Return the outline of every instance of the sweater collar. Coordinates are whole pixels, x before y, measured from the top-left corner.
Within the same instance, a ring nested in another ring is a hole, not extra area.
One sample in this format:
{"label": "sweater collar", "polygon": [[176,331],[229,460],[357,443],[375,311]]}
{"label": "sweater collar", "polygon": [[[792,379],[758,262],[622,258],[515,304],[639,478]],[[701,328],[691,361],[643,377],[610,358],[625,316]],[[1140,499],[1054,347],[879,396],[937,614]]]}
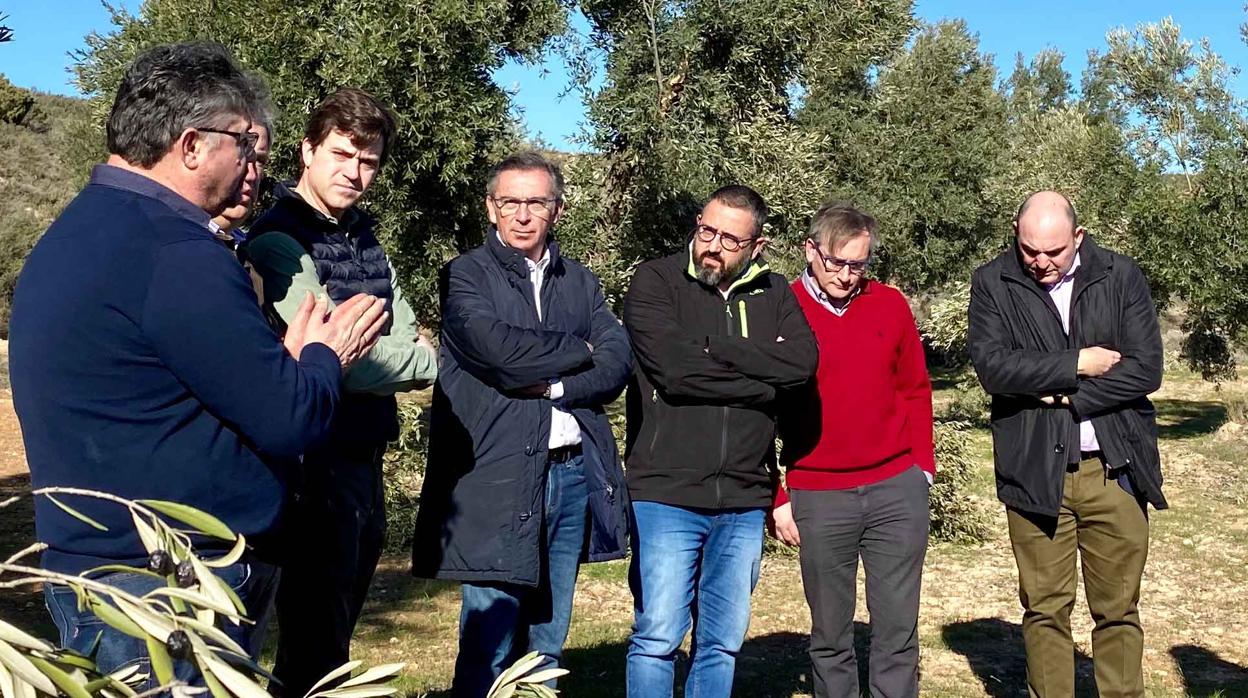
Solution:
{"label": "sweater collar", "polygon": [[839,308],[832,304],[828,295],[819,285],[808,267],[800,277],[802,285],[810,297],[826,310],[840,317],[845,315],[853,301],[861,295],[867,293],[870,289],[871,281],[865,278],[853,291],[845,305]]}
{"label": "sweater collar", "polygon": [[158,201],[174,211],[178,215],[194,222],[210,233],[209,225],[211,218],[208,213],[175,191],[147,176],[108,164],[99,164],[94,167],[91,174],[89,184],[99,185],[126,191]]}

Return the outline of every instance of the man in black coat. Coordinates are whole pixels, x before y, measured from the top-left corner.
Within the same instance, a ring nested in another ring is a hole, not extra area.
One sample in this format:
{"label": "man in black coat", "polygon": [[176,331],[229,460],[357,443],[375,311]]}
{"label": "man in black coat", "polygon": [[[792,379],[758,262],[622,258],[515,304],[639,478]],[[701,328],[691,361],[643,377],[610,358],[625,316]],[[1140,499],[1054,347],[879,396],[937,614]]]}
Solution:
{"label": "man in black coat", "polygon": [[971,357],[982,386],[992,397],[992,424],[998,497],[1006,506],[1011,541],[1018,567],[1029,684],[1032,696],[1074,696],[1073,646],[1069,618],[1076,596],[1076,550],[1082,565],[1088,606],[1095,621],[1092,642],[1097,687],[1101,696],[1143,696],[1143,636],[1137,607],[1148,545],[1147,503],[1165,509],[1154,409],[1147,397],[1161,385],[1163,354],[1157,316],[1143,272],[1130,259],[1097,246],[1077,223],[1074,207],[1057,192],[1038,192],[1024,201],[1015,219],[1016,246],[975,271],[971,288],[968,341]]}
{"label": "man in black coat", "polygon": [[700,212],[688,248],[638,267],[625,300],[624,317],[638,363],[628,398],[628,485],[633,504],[633,555],[629,581],[634,596],[635,624],[627,649],[627,693],[630,698],[660,698],[673,695],[675,656],[690,629],[694,636],[685,695],[727,698],[731,693],[736,657],[748,627],[751,594],[758,577],[765,520],[775,493],[775,411],[777,391],[805,383],[815,372],[819,356],[815,338],[786,279],[770,271],[762,257],[767,206],[759,194],[744,185],[729,185],[714,192]]}
{"label": "man in black coat", "polygon": [[522,153],[503,160],[490,174],[485,202],[492,229],[483,245],[460,256],[444,267],[441,282],[441,363],[432,406],[429,456],[413,550],[414,575],[463,581],[459,649],[452,692],[455,697],[481,698],[502,671],[529,650],[547,656],[546,669],[558,665],[569,627],[578,563],[622,558],[627,534],[627,500],[618,450],[604,409],[624,391],[632,361],[627,335],[604,301],[598,279],[582,265],[563,256],[549,233],[563,212],[563,177],[558,167],[537,153]]}

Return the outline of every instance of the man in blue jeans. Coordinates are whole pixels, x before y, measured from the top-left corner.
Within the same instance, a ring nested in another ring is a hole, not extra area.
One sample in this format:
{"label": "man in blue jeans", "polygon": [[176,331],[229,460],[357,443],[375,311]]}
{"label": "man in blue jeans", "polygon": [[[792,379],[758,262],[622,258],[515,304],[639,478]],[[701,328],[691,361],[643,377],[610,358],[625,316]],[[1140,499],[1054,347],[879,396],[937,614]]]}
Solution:
{"label": "man in blue jeans", "polygon": [[[109,157],[33,248],[16,283],[10,331],[12,389],[34,487],[76,487],[108,492],[127,498],[171,500],[211,513],[254,545],[241,561],[216,572],[237,591],[255,624],[231,628],[240,644],[257,652],[276,577],[264,544],[279,520],[289,469],[309,446],[327,433],[338,402],[342,370],[370,348],[386,319],[383,305],[363,294],[342,304],[325,323],[326,306],[307,299],[281,342],[264,321],[247,273],[209,228],[210,217],[239,202],[243,179],[256,154],[255,116],[268,112],[253,80],[242,73],[224,48],[213,43],[159,45],[138,57],[122,78],[107,124]],[[150,557],[125,506],[98,499],[74,496],[69,503],[107,529],[91,528],[43,497],[36,501],[35,522],[39,540],[48,544],[41,563],[50,571],[73,576],[104,565],[146,566]],[[48,606],[65,645],[86,651],[96,648],[97,666],[104,672],[147,661],[147,646],[106,625],[61,590],[48,590]],[[100,581],[143,593],[161,582],[124,573],[101,574]],[[228,541],[196,541],[201,551],[215,558]]]}
{"label": "man in blue jeans", "polygon": [[748,626],[751,594],[758,577],[766,515],[775,486],[775,405],[777,389],[803,384],[813,375],[819,357],[815,339],[785,278],[770,272],[762,257],[767,208],[761,196],[748,187],[732,184],[712,193],[697,220],[687,248],[638,267],[625,300],[624,318],[637,362],[628,394],[628,486],[633,505],[631,586],[634,597],[635,625],[628,646],[627,688],[630,698],[659,698],[673,694],[675,656],[687,632],[694,630],[686,694],[688,698],[729,697],[737,657]]}
{"label": "man in blue jeans", "polygon": [[619,457],[605,409],[624,389],[632,362],[626,334],[605,303],[598,279],[582,265],[563,256],[550,233],[563,211],[564,180],[558,166],[536,153],[520,153],[503,160],[490,174],[485,193],[486,214],[493,225],[483,244],[451,261],[442,271],[440,367],[432,404],[429,457],[413,549],[413,574],[463,581],[459,649],[452,692],[456,697],[483,698],[496,677],[523,654],[535,650],[548,658],[545,667],[558,666],[568,631],[579,562],[621,558],[625,551],[627,503]]}

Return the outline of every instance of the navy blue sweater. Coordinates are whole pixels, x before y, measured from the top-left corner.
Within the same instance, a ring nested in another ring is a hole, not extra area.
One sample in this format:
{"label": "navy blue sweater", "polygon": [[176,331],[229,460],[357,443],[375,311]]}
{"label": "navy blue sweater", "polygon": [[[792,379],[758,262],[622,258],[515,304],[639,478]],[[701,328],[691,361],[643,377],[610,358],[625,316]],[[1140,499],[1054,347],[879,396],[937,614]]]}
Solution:
{"label": "navy blue sweater", "polygon": [[[271,531],[280,513],[284,495],[280,464],[292,462],[328,430],[339,394],[340,368],[336,354],[322,343],[307,346],[298,362],[290,358],[262,317],[247,273],[207,229],[208,215],[180,196],[146,177],[110,166],[98,166],[84,190],[66,208],[30,253],[15,288],[10,329],[10,373],[15,407],[22,429],[34,487],[67,486],[96,489],[131,498],[159,498],[191,505],[219,517],[235,531],[251,537]],[[125,507],[78,496],[62,499],[108,527],[103,533],[69,516],[43,497],[36,502],[37,538],[50,546],[43,556],[46,568],[74,573],[102,563],[137,563],[147,557]]]}

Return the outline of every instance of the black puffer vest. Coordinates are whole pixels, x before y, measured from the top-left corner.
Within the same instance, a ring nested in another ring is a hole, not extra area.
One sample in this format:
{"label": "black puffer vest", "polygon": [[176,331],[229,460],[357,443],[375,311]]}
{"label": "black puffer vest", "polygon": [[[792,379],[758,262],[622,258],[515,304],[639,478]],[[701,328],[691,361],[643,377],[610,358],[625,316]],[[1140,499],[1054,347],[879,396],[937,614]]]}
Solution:
{"label": "black puffer vest", "polygon": [[[267,233],[284,233],[300,243],[313,260],[319,280],[335,304],[341,303],[359,293],[367,293],[385,300],[386,310],[392,313],[393,294],[391,273],[386,254],[375,235],[376,219],[357,208],[349,209],[340,222],[326,216],[307,203],[294,190],[294,182],[276,184],[274,188],[275,201],[272,208],[254,222],[248,236],[249,242]],[[349,392],[342,397],[328,447],[355,450],[373,449],[398,437],[397,407],[394,397]],[[383,334],[389,334],[388,326],[383,329]]]}

